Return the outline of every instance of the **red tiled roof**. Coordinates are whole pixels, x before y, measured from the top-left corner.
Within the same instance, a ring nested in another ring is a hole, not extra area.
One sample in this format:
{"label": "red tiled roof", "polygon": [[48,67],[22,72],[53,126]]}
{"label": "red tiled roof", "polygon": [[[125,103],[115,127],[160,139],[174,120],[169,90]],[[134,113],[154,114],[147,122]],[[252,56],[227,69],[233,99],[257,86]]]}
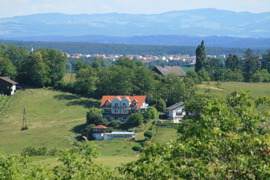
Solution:
{"label": "red tiled roof", "polygon": [[[101,103],[100,107],[109,107],[105,105],[107,104],[105,104],[107,100],[111,101],[112,102],[114,98],[119,98],[117,99],[122,100],[124,97],[128,99],[130,102],[131,103],[135,100],[138,104],[137,105],[137,109],[139,109],[145,101],[146,100],[146,96],[133,96],[117,95],[119,96],[112,95],[114,96],[110,95],[106,95],[102,97]],[[132,107],[133,106],[132,103],[130,106]]]}
{"label": "red tiled roof", "polygon": [[108,127],[101,125],[97,125],[99,126],[92,127],[92,129],[104,129],[108,128]]}
{"label": "red tiled roof", "polygon": [[121,116],[122,117],[129,116],[129,114],[111,114],[111,116],[116,116],[120,117]]}
{"label": "red tiled roof", "polygon": [[0,79],[1,79],[9,83],[14,85],[17,84],[18,84],[18,83],[12,80],[8,77],[0,77]]}

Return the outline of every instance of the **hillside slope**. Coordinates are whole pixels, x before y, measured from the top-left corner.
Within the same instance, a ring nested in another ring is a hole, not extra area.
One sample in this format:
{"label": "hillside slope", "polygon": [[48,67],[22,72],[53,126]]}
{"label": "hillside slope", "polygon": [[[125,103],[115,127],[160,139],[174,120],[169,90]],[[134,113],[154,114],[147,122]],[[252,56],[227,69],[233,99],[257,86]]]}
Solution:
{"label": "hillside slope", "polygon": [[[44,89],[26,89],[26,90],[19,92],[11,98],[7,108],[0,116],[0,152],[2,151],[8,153],[19,153],[23,147],[31,146],[36,147],[44,147],[61,149],[69,147],[70,142],[77,136],[76,132],[85,124],[85,116],[88,108],[94,106],[99,106],[99,101],[88,99],[67,93]],[[21,131],[24,107],[26,110],[26,118],[28,126],[28,130]]]}

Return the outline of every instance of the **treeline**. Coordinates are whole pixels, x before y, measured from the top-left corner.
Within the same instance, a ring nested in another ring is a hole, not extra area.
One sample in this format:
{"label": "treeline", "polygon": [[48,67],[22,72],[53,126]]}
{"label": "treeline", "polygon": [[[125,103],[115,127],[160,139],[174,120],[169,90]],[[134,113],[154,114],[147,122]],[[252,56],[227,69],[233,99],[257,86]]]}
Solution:
{"label": "treeline", "polygon": [[[94,43],[72,42],[48,42],[20,41],[16,41],[0,40],[0,42],[7,44],[14,44],[21,47],[24,46],[28,47],[30,49],[32,48],[37,49],[43,47],[50,49],[56,49],[61,50],[64,52],[70,53],[95,54],[120,54],[127,55],[131,54],[136,55],[157,55],[172,54],[195,55],[196,47],[190,46],[173,46],[151,45],[138,45],[116,44],[108,44]],[[246,49],[242,48],[235,48],[213,47],[207,47],[207,54],[215,55],[219,55],[223,54],[228,55],[230,54],[243,55]],[[265,48],[261,48],[259,49],[253,49],[254,54],[263,54],[268,50]]]}
{"label": "treeline", "polygon": [[21,84],[25,84],[32,85],[39,87],[50,86],[54,86],[62,80],[65,72],[67,58],[64,53],[55,49],[50,49],[40,48],[30,53],[26,47],[18,47],[14,45],[0,45],[0,76],[6,76],[16,80]]}
{"label": "treeline", "polygon": [[261,56],[255,55],[253,51],[249,49],[246,50],[244,55],[240,57],[239,56],[230,54],[226,59],[210,58],[206,58],[206,48],[202,40],[201,46],[200,44],[196,50],[196,58],[195,71],[203,80],[207,81],[211,80],[218,81],[234,81],[257,82],[270,82],[270,51],[269,51]]}
{"label": "treeline", "polygon": [[192,95],[194,91],[193,86],[196,81],[191,77],[181,78],[175,74],[170,74],[165,77],[158,74],[144,66],[144,64],[140,61],[135,61],[125,57],[121,57],[113,65],[106,67],[101,67],[101,61],[98,57],[94,59],[91,64],[86,63],[81,61],[77,61],[75,66],[76,82],[62,82],[58,84],[57,88],[89,97],[100,98],[104,95],[147,95],[149,103],[156,103],[161,97],[169,106],[177,102],[185,100]]}

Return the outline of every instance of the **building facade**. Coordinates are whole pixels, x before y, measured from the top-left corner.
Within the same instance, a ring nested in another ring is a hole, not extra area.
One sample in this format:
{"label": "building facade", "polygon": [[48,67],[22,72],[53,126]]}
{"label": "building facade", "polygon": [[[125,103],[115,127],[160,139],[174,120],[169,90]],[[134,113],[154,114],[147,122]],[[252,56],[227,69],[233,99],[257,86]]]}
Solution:
{"label": "building facade", "polygon": [[13,95],[16,91],[16,86],[18,83],[12,80],[8,77],[0,77],[0,94]]}
{"label": "building facade", "polygon": [[102,125],[97,125],[99,126],[92,127],[92,132],[93,130],[92,136],[97,140],[107,140],[117,138],[135,138],[136,134],[135,132],[121,132],[115,131],[108,133],[110,132],[106,132],[107,127]]}
{"label": "building facade", "polygon": [[104,118],[110,121],[113,120],[119,120],[123,122],[127,122],[130,114],[139,112],[143,112],[147,111],[148,107],[148,104],[144,101],[146,101],[146,96],[103,96],[101,102],[101,106]]}
{"label": "building facade", "polygon": [[174,123],[178,123],[182,122],[183,118],[186,114],[184,110],[183,111],[184,107],[183,102],[178,102],[180,103],[177,103],[167,108],[168,117],[172,119]]}

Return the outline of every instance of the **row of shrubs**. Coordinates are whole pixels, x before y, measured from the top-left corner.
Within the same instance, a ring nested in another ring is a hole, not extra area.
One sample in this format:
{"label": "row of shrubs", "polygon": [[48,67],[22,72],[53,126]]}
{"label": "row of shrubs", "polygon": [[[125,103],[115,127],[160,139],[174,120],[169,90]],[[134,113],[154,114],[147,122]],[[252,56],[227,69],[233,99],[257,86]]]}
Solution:
{"label": "row of shrubs", "polygon": [[145,136],[144,142],[142,142],[138,145],[136,145],[132,147],[132,150],[136,151],[140,151],[140,153],[143,149],[143,148],[147,143],[147,141],[151,140],[152,137],[154,133],[155,125],[153,124],[148,130],[144,132],[144,138]]}
{"label": "row of shrubs", "polygon": [[36,148],[29,146],[27,147],[22,149],[21,154],[23,156],[56,156],[58,152],[58,150],[54,148],[53,149],[49,149],[45,147],[41,147],[36,149]]}

